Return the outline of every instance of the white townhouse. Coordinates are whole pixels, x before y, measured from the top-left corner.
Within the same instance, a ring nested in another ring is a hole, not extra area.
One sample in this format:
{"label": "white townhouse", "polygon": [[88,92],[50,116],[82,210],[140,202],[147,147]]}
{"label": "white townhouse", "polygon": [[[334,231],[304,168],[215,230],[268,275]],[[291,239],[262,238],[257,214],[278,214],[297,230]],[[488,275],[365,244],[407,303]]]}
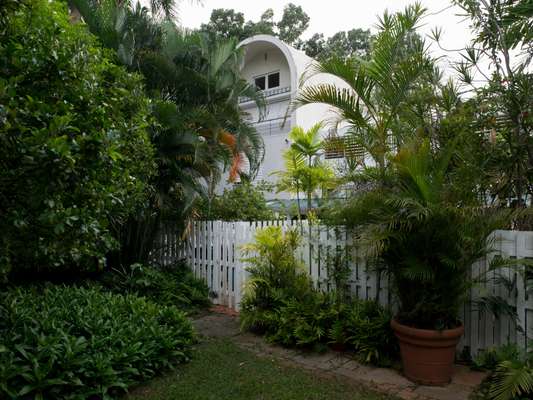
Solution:
{"label": "white townhouse", "polygon": [[[331,117],[329,109],[326,105],[318,104],[307,105],[291,111],[290,104],[297,96],[301,78],[315,60],[309,57],[305,53],[290,46],[273,36],[267,35],[256,35],[243,41],[238,45],[244,47],[244,60],[241,72],[245,79],[262,90],[266,101],[266,113],[261,120],[255,102],[246,97],[239,100],[241,109],[248,114],[250,121],[261,135],[265,145],[265,157],[255,181],[263,180],[275,183],[276,177],[271,175],[272,172],[284,169],[283,153],[290,145],[288,134],[293,126],[300,126],[307,130],[316,123]],[[338,86],[346,85],[337,78],[324,74],[319,74],[308,80],[305,85],[311,85],[323,83],[333,83]],[[290,200],[293,196],[287,193],[271,193],[265,196],[269,199]],[[326,158],[343,158],[342,152],[326,152]],[[324,127],[322,133],[324,137],[329,135],[328,129]]]}

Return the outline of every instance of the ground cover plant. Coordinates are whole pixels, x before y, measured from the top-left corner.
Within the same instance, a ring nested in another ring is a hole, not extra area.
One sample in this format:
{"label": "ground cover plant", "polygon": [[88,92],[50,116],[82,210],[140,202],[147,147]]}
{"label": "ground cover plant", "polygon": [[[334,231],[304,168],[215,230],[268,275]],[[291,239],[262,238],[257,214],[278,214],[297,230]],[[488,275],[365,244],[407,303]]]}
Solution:
{"label": "ground cover plant", "polygon": [[65,399],[114,398],[135,383],[151,378],[159,372],[189,360],[190,347],[194,340],[192,326],[183,313],[174,307],[161,306],[135,296],[106,293],[96,288],[82,288],[51,285],[43,288],[33,287],[8,289],[0,300],[0,398]]}
{"label": "ground cover plant", "polygon": [[139,264],[134,264],[126,268],[118,268],[105,272],[98,280],[105,288],[115,293],[130,294],[144,297],[160,305],[169,306],[175,306],[182,310],[192,311],[207,307],[210,303],[208,288],[204,281],[196,278],[186,264],[180,261],[171,265],[158,267]]}
{"label": "ground cover plant", "polygon": [[268,340],[288,346],[295,346],[319,349],[323,349],[328,345],[338,348],[355,351],[361,361],[381,365],[389,365],[397,356],[396,342],[389,325],[391,315],[375,302],[352,299],[345,300],[335,292],[326,293],[316,290],[295,253],[301,238],[295,229],[283,233],[280,227],[273,226],[257,231],[255,241],[245,248],[250,256],[246,260],[250,275],[242,302],[240,318],[242,327],[265,335]]}
{"label": "ground cover plant", "polygon": [[479,370],[488,371],[488,376],[473,395],[472,399],[511,400],[519,400],[531,398],[533,383],[533,367],[531,350],[526,351],[511,343],[497,347],[486,349],[473,359],[473,368]]}
{"label": "ground cover plant", "polygon": [[212,340],[201,344],[195,351],[195,356],[189,364],[161,378],[157,378],[148,384],[132,391],[126,398],[133,400],[149,399],[153,400],[176,399],[199,400],[216,400],[221,399],[244,400],[256,399],[271,400],[320,400],[327,399],[350,400],[391,400],[395,397],[375,393],[341,379],[329,378],[284,365],[271,358],[260,358],[227,340]]}

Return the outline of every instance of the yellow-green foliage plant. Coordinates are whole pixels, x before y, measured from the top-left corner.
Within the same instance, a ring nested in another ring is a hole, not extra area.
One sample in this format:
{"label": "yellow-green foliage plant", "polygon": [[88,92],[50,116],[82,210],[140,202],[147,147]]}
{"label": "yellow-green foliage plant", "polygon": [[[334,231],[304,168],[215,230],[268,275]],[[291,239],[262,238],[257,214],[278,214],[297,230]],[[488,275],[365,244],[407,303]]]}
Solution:
{"label": "yellow-green foliage plant", "polygon": [[299,216],[302,214],[300,200],[300,193],[305,193],[307,201],[307,209],[306,213],[308,214],[312,208],[313,195],[319,190],[324,198],[328,190],[334,188],[336,184],[335,174],[332,168],[320,158],[323,150],[323,141],[320,134],[322,123],[317,123],[307,131],[298,126],[294,127],[289,134],[289,138],[291,142],[290,148],[285,151],[283,155],[285,166],[284,170],[280,171],[276,171],[272,173],[278,177],[277,188],[278,192],[285,191],[295,194],[297,199],[298,212]]}
{"label": "yellow-green foliage plant", "polygon": [[381,365],[388,365],[396,356],[396,342],[390,328],[390,314],[375,302],[347,298],[341,301],[338,292],[325,293],[315,289],[302,263],[295,254],[301,239],[297,231],[291,230],[284,233],[280,227],[273,226],[257,231],[254,242],[244,247],[250,276],[241,305],[241,320],[242,328],[265,334],[267,340],[289,346],[323,349],[328,345],[344,347],[356,351],[361,361]]}
{"label": "yellow-green foliage plant", "polygon": [[255,241],[242,248],[247,257],[243,260],[247,263],[247,270],[250,274],[241,306],[241,323],[243,328],[266,332],[269,327],[268,321],[273,317],[272,312],[279,307],[285,298],[290,297],[301,298],[311,291],[312,285],[309,277],[304,270],[303,263],[294,255],[301,239],[296,230],[282,231],[281,227],[271,226],[256,232]]}

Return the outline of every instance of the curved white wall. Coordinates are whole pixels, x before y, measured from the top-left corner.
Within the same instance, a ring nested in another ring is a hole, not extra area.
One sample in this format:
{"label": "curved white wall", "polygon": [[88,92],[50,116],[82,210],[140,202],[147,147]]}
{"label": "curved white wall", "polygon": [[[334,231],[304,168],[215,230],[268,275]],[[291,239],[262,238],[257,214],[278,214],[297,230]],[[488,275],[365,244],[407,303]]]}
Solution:
{"label": "curved white wall", "polygon": [[[301,76],[306,73],[311,64],[315,61],[304,53],[289,46],[275,37],[267,35],[257,35],[243,41],[239,46],[245,46],[244,63],[242,67],[242,77],[252,84],[256,76],[280,71],[280,88],[291,86],[290,92],[278,95],[267,97],[267,110],[263,120],[259,122],[259,113],[253,102],[241,103],[242,111],[248,114],[249,121],[254,124],[263,137],[265,148],[265,157],[259,173],[257,179],[264,180],[274,183],[277,179],[271,172],[284,169],[283,152],[289,147],[288,134],[290,128],[297,125],[307,129],[318,122],[333,117],[327,105],[315,104],[302,107],[288,114],[291,101],[295,99],[298,93]],[[348,87],[343,81],[328,75],[320,74],[309,80],[306,85],[325,83],[332,83],[340,87]],[[287,193],[269,193],[267,199],[288,199],[296,197]],[[219,187],[219,192],[226,186],[227,174]],[[329,130],[325,127],[322,131],[323,136]]]}
{"label": "curved white wall", "polygon": [[290,72],[288,63],[285,57],[278,48],[271,48],[257,53],[250,59],[246,61],[246,63],[241,72],[244,79],[248,80],[249,82],[253,82],[254,76],[263,75],[273,72],[280,71],[280,87],[290,86]]}

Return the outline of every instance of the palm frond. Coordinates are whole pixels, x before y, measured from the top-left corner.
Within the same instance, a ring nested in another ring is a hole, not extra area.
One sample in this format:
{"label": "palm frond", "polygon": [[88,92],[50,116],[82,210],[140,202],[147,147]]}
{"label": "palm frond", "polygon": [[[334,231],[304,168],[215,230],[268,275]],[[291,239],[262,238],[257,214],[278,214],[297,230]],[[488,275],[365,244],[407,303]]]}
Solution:
{"label": "palm frond", "polygon": [[349,122],[357,127],[372,130],[370,123],[371,117],[367,115],[360,102],[357,96],[352,90],[345,88],[339,88],[332,84],[320,84],[318,85],[304,87],[299,93],[293,104],[297,107],[303,106],[309,104],[321,103],[329,106],[344,120]]}
{"label": "palm frond", "polygon": [[533,392],[533,370],[524,363],[508,361],[504,361],[499,365],[495,374],[493,383],[490,390],[490,395],[493,400],[510,400],[524,396],[531,395]]}

